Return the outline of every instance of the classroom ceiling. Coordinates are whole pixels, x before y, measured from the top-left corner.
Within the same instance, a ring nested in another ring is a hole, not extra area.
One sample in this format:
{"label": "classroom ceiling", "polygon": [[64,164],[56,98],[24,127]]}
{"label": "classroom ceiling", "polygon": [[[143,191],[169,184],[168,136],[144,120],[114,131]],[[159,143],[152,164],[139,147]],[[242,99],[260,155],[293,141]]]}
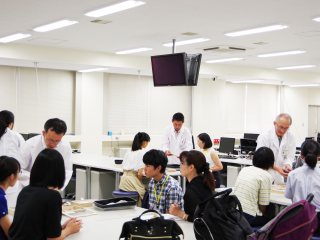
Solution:
{"label": "classroom ceiling", "polygon": [[[244,58],[242,60],[225,64],[255,67],[272,68],[299,65],[316,65],[315,68],[305,69],[300,71],[320,72],[320,22],[311,20],[316,17],[320,17],[320,0],[271,0],[267,1],[247,0],[226,0],[222,1],[214,0],[145,0],[146,4],[129,10],[98,18],[107,22],[106,24],[93,23],[97,18],[86,17],[84,13],[119,2],[112,0],[30,0],[26,1],[14,0],[7,1],[1,0],[0,9],[0,37],[20,32],[32,34],[32,37],[17,41],[20,44],[37,45],[77,49],[111,53],[121,50],[143,47],[151,48],[154,50],[135,54],[141,56],[148,56],[169,53],[173,50],[162,45],[175,39],[179,41],[200,37],[209,38],[209,41],[201,43],[176,47],[176,52],[203,53],[203,61],[215,59],[230,58]],[[276,24],[288,25],[286,29],[277,31],[238,37],[227,37],[224,33]],[[62,19],[76,20],[80,23],[68,27],[44,33],[31,31],[35,27]],[[257,58],[258,54],[288,51],[293,50],[305,50],[305,54],[267,58]],[[219,46],[241,48],[245,51],[205,51],[202,49],[218,47]],[[184,33],[191,33],[196,34],[191,36]]]}

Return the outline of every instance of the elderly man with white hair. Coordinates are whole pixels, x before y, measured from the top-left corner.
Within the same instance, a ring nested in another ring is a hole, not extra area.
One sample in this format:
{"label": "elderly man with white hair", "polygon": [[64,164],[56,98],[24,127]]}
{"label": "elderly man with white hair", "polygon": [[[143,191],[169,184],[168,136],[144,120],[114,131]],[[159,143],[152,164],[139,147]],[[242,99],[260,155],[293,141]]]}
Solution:
{"label": "elderly man with white hair", "polygon": [[287,177],[289,172],[292,170],[292,164],[295,158],[296,146],[295,140],[293,134],[289,130],[292,123],[292,119],[290,115],[286,113],[280,113],[276,118],[274,122],[274,127],[268,131],[260,135],[257,140],[257,150],[261,147],[266,147],[270,148],[273,152],[275,157],[275,161],[273,169],[269,171],[273,178],[275,184],[284,184],[284,177]]}

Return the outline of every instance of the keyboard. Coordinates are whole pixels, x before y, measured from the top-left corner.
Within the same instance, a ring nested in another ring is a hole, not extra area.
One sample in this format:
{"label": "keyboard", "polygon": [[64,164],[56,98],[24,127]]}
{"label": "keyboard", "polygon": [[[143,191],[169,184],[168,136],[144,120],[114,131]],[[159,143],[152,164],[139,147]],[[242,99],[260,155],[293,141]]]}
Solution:
{"label": "keyboard", "polygon": [[238,157],[239,156],[229,155],[218,155],[219,158],[228,159],[237,159]]}

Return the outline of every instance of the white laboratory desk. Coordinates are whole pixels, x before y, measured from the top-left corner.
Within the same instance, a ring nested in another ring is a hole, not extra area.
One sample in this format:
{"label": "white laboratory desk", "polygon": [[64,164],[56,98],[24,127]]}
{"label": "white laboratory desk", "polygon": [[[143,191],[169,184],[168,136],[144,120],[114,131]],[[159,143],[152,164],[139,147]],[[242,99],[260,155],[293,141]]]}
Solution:
{"label": "white laboratory desk", "polygon": [[[124,222],[132,220],[132,218],[138,217],[146,209],[135,207],[134,209],[116,210],[111,210],[105,211],[97,210],[98,215],[93,215],[81,218],[83,222],[83,227],[80,232],[72,235],[67,238],[69,240],[86,240],[90,239],[99,240],[115,240],[119,238],[122,228]],[[184,240],[195,240],[195,236],[193,230],[193,224],[182,220],[178,220],[177,222],[182,229],[184,233]],[[62,222],[64,222],[67,218],[63,217]]]}
{"label": "white laboratory desk", "polygon": [[[114,157],[110,157],[103,155],[96,155],[76,154],[72,154],[72,160],[73,164],[85,167],[86,171],[86,186],[87,198],[91,198],[91,173],[90,173],[92,168],[95,168],[103,170],[111,171],[115,173],[115,189],[119,188],[120,179],[120,175],[123,171],[123,169],[122,164],[115,164],[114,161],[116,159],[120,159],[122,158]],[[184,192],[186,188],[186,183],[185,178],[181,178],[180,171],[168,171],[167,174],[171,176],[177,176],[179,181],[182,185],[182,188]]]}
{"label": "white laboratory desk", "polygon": [[251,159],[241,158],[240,157],[236,159],[229,159],[221,157],[219,158],[221,161],[221,162],[228,163],[237,164],[235,165],[240,165],[241,168],[243,168],[243,167],[252,165],[252,161]]}

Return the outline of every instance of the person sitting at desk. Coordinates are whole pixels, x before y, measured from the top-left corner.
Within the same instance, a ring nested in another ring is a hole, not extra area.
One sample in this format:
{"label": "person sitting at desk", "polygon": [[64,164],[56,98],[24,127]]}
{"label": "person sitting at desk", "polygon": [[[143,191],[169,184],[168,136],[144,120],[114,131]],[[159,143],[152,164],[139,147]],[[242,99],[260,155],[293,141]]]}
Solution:
{"label": "person sitting at desk", "polygon": [[316,210],[318,213],[319,225],[317,232],[320,233],[320,168],[316,166],[318,159],[320,156],[320,147],[319,143],[313,140],[306,140],[302,145],[301,154],[301,158],[304,162],[303,166],[295,169],[289,173],[286,185],[285,197],[291,199],[294,203],[307,198],[308,194],[311,193],[315,195],[311,203],[316,206]]}
{"label": "person sitting at desk", "polygon": [[157,150],[153,149],[145,153],[143,157],[143,161],[145,165],[145,169],[144,167],[146,177],[151,178],[148,186],[149,198],[149,208],[156,210],[162,213],[168,213],[171,204],[177,204],[181,208],[183,208],[183,193],[181,188],[178,182],[173,178],[165,173],[166,168],[168,161],[168,159],[162,150]]}
{"label": "person sitting at desk", "polygon": [[30,179],[30,185],[23,188],[18,197],[17,204],[15,211],[13,222],[9,231],[9,240],[53,239],[58,240],[64,239],[69,235],[77,232],[81,229],[82,222],[76,219],[72,218],[68,220],[61,226],[62,208],[62,200],[59,191],[57,190],[63,187],[65,179],[65,168],[62,155],[57,151],[53,149],[43,149],[36,158],[31,170]]}
{"label": "person sitting at desk", "polygon": [[18,178],[20,170],[20,165],[18,161],[14,158],[9,157],[5,156],[0,156],[0,239],[2,240],[6,240],[8,236],[8,234],[9,228],[11,224],[11,220],[8,215],[8,208],[7,201],[5,195],[6,190],[10,187],[14,186]]}
{"label": "person sitting at desk", "polygon": [[120,180],[119,189],[126,191],[135,191],[139,193],[140,199],[143,199],[146,190],[144,185],[142,181],[144,165],[142,158],[146,151],[145,149],[150,141],[150,136],[144,132],[140,132],[135,135],[132,145],[131,151],[126,153],[124,157],[123,165],[123,169],[124,173]]}
{"label": "person sitting at desk", "polygon": [[188,182],[184,196],[184,211],[176,204],[172,204],[169,210],[169,213],[176,216],[188,221],[193,222],[194,218],[194,213],[197,205],[206,199],[211,196],[215,188],[214,178],[209,169],[209,165],[206,161],[204,154],[200,152],[195,150],[185,151],[180,154],[180,159],[181,163],[180,167],[181,175],[187,178]]}
{"label": "person sitting at desk", "polygon": [[237,178],[235,185],[234,193],[238,198],[242,206],[244,217],[247,219],[251,226],[262,226],[274,217],[275,210],[273,205],[270,205],[270,198],[272,181],[272,177],[268,171],[269,169],[273,168],[274,162],[274,155],[271,149],[266,147],[260,147],[254,154],[252,162],[254,166],[245,167],[241,170]]}
{"label": "person sitting at desk", "polygon": [[223,169],[223,166],[217,154],[213,148],[212,147],[212,142],[209,135],[206,133],[202,133],[198,135],[198,139],[197,143],[202,152],[205,156],[206,157],[206,161],[209,163],[209,167],[212,172],[213,175],[215,180],[215,188],[219,188],[221,184],[221,178],[220,173],[219,171]]}

